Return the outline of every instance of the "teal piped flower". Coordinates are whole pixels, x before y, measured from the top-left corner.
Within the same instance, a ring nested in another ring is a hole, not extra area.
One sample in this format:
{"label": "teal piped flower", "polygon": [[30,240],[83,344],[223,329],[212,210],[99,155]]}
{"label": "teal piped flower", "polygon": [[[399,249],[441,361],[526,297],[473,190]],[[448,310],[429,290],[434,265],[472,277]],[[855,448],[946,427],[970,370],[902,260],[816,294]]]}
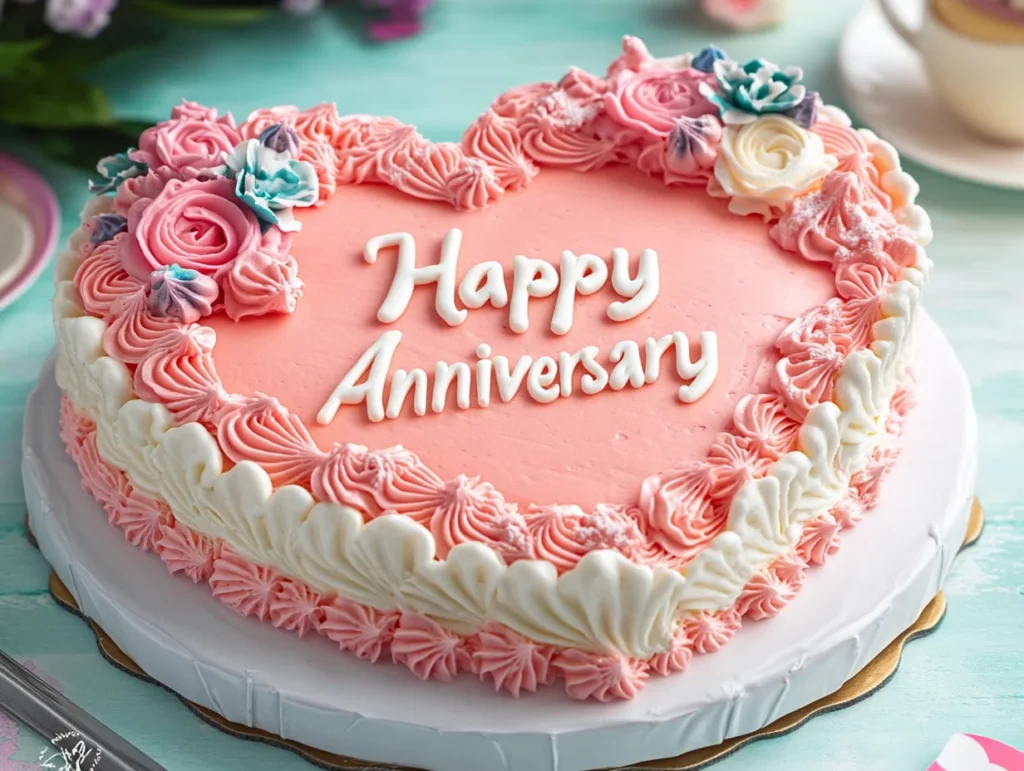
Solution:
{"label": "teal piped flower", "polygon": [[317,202],[319,194],[319,183],[315,167],[308,162],[292,160],[288,152],[279,152],[263,144],[256,138],[238,144],[230,154],[224,154],[229,176],[234,176],[236,183],[235,192],[237,197],[252,209],[261,222],[268,226],[276,225],[283,231],[298,231],[301,224],[293,217],[293,208],[311,206]]}
{"label": "teal piped flower", "polygon": [[718,85],[717,89],[707,83],[701,84],[701,93],[719,109],[724,123],[733,125],[750,123],[765,114],[789,112],[798,106],[806,97],[806,88],[799,83],[803,74],[799,67],[789,67],[782,69],[771,63],[759,58],[743,64],[728,60],[714,61],[713,70]]}
{"label": "teal piped flower", "polygon": [[113,192],[127,179],[146,174],[148,170],[147,164],[133,160],[130,155],[135,149],[129,149],[128,151],[105,157],[97,165],[97,170],[102,178],[100,182],[89,181],[89,188],[90,193],[97,195]]}

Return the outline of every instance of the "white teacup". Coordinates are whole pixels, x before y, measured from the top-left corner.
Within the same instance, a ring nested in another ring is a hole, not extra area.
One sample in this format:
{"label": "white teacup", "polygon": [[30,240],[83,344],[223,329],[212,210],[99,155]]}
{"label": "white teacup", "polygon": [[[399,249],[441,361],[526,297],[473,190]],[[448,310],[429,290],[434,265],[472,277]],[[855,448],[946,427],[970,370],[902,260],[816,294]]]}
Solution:
{"label": "white teacup", "polygon": [[948,26],[936,13],[932,0],[921,0],[925,5],[924,21],[920,28],[910,28],[893,6],[893,0],[879,0],[880,7],[892,28],[919,53],[934,88],[942,101],[966,124],[987,137],[1010,143],[1024,143],[1024,43],[1001,43],[972,38]]}

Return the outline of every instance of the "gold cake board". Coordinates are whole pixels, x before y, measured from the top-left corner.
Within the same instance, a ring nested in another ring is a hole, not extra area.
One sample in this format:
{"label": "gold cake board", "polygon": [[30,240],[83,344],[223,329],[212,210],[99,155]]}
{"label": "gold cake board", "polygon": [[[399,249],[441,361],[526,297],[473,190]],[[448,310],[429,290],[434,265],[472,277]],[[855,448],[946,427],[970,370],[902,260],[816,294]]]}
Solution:
{"label": "gold cake board", "polygon": [[[756,740],[784,735],[798,728],[814,716],[848,707],[866,698],[886,684],[896,672],[905,644],[937,629],[946,611],[947,603],[944,593],[940,591],[923,610],[916,621],[837,691],[779,719],[755,732],[728,739],[720,744],[691,751],[676,757],[650,761],[626,767],[616,767],[621,771],[694,771],[718,761]],[[413,771],[405,767],[370,763],[320,750],[282,738],[267,732],[228,721],[219,714],[178,696],[186,706],[207,723],[229,734],[243,739],[262,742],[289,750],[321,768],[351,771]],[[49,591],[58,604],[87,622],[95,635],[100,652],[109,663],[127,673],[153,684],[159,685],[125,654],[97,623],[83,615],[75,599],[55,571],[50,573]],[[963,548],[973,545],[981,535],[984,519],[982,506],[976,497],[973,502]],[[36,544],[26,517],[26,529],[31,543]]]}

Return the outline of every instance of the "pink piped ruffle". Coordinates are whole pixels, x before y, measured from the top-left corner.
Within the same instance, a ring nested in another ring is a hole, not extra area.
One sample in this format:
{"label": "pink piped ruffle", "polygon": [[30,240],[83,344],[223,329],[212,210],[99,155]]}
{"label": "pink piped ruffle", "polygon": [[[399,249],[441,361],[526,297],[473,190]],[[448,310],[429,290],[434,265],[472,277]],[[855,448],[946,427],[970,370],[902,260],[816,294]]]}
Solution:
{"label": "pink piped ruffle", "polygon": [[391,643],[391,654],[394,661],[403,664],[421,680],[434,679],[446,682],[453,680],[461,670],[473,670],[473,657],[466,640],[441,626],[427,616],[416,613],[403,613]]}
{"label": "pink piped ruffle", "polygon": [[195,583],[208,581],[213,574],[215,562],[220,553],[219,544],[207,537],[192,530],[179,521],[170,526],[164,526],[156,550],[171,574],[182,572]]}
{"label": "pink piped ruffle", "polygon": [[535,692],[539,686],[553,683],[557,674],[552,660],[556,654],[555,648],[534,642],[499,624],[492,623],[487,625],[476,637],[472,653],[473,667],[482,679],[492,679],[496,690],[504,689],[517,698],[523,691]]}
{"label": "pink piped ruffle", "polygon": [[566,692],[571,698],[579,700],[593,699],[603,702],[618,700],[632,700],[644,687],[649,677],[649,664],[619,655],[591,653],[573,649],[569,649],[560,653],[554,660],[564,679]]}
{"label": "pink piped ruffle", "polygon": [[323,597],[303,583],[283,577],[277,584],[269,602],[269,617],[272,624],[276,627],[296,632],[301,638],[310,632],[318,630],[325,617],[325,601]]}
{"label": "pink piped ruffle", "polygon": [[322,461],[323,454],[317,447],[302,422],[285,408],[273,397],[259,395],[255,397],[228,402],[214,419],[218,444],[226,456],[235,463],[248,460],[257,462],[268,474],[275,487],[307,483],[316,465]]}
{"label": "pink piped ruffle", "polygon": [[319,632],[338,644],[341,649],[349,651],[361,659],[376,662],[382,654],[390,649],[399,620],[400,614],[394,611],[381,611],[341,598],[337,597],[323,607],[323,617],[319,622],[317,628]]}
{"label": "pink piped ruffle", "polygon": [[269,619],[272,603],[282,584],[282,577],[271,567],[250,562],[225,546],[216,560],[209,580],[213,595],[240,614],[246,616],[253,615],[263,622]]}

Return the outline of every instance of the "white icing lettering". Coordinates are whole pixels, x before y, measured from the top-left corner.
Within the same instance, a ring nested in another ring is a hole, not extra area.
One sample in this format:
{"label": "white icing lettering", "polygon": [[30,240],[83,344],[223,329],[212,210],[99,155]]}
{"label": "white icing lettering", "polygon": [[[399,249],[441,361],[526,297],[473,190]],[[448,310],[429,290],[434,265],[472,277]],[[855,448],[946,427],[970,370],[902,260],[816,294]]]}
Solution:
{"label": "white icing lettering", "polygon": [[424,416],[427,412],[427,395],[428,387],[426,371],[420,368],[416,368],[408,372],[401,369],[397,370],[392,377],[391,388],[387,404],[386,417],[392,419],[399,417],[406,401],[409,391],[414,389],[413,402],[414,413],[418,416]]}
{"label": "white icing lettering", "polygon": [[[416,286],[435,284],[435,310],[450,327],[464,323],[469,309],[478,309],[488,304],[495,308],[509,307],[509,328],[518,334],[529,329],[529,300],[557,295],[550,323],[551,330],[560,336],[568,333],[573,323],[576,297],[594,294],[608,282],[609,270],[605,260],[593,254],[577,255],[569,249],[561,252],[558,268],[542,259],[519,255],[513,258],[512,288],[509,292],[501,262],[487,261],[472,265],[460,282],[456,281],[462,238],[462,231],[452,227],[443,239],[438,263],[418,267],[415,239],[407,231],[376,236],[368,240],[364,249],[365,261],[375,264],[382,249],[397,246],[399,255],[389,291],[376,316],[383,323],[394,323],[406,312]],[[635,277],[630,274],[630,258],[627,249],[615,248],[612,252],[611,283],[615,292],[624,299],[608,303],[607,314],[613,321],[622,322],[639,316],[651,307],[661,287],[657,252],[648,248],[641,251]],[[456,307],[456,288],[458,296],[465,308]]]}
{"label": "white icing lettering", "polygon": [[660,361],[664,353],[673,345],[674,339],[672,335],[666,335],[659,338],[648,338],[645,344],[645,379],[648,384],[654,383],[658,378],[660,374]]}
{"label": "white icing lettering", "polygon": [[457,326],[465,320],[468,311],[456,308],[455,295],[457,262],[462,239],[461,230],[452,228],[446,235],[442,243],[441,258],[437,264],[416,267],[416,249],[414,237],[407,233],[394,233],[374,237],[367,241],[364,252],[365,261],[372,264],[376,262],[380,249],[398,245],[398,259],[396,269],[389,292],[378,311],[377,318],[383,323],[392,323],[401,317],[407,309],[416,286],[436,283],[435,306],[437,313],[451,326]]}
{"label": "white icing lettering", "polygon": [[571,329],[573,320],[576,294],[589,295],[597,291],[605,284],[608,274],[607,266],[603,260],[592,254],[575,255],[572,251],[564,250],[560,258],[560,274],[557,298],[551,322],[551,329],[555,334],[564,335]]}
{"label": "white icing lettering", "polygon": [[[690,404],[706,394],[717,377],[719,365],[716,333],[701,331],[695,357],[688,338],[682,331],[638,341],[622,340],[612,346],[604,363],[597,345],[535,358],[521,353],[512,367],[508,356],[493,356],[492,346],[482,342],[476,347],[476,362],[435,362],[432,385],[426,368],[396,369],[390,378],[390,392],[384,397],[402,332],[394,330],[383,333],[347,372],[317,414],[318,423],[330,424],[342,405],[365,404],[370,421],[399,418],[412,395],[412,410],[417,416],[445,411],[454,383],[456,408],[469,410],[474,392],[477,406],[490,406],[493,381],[502,402],[508,403],[524,389],[530,398],[542,404],[573,396],[578,370],[580,388],[585,395],[595,395],[608,388],[615,391],[653,384],[662,375],[662,357],[675,347],[675,372],[683,383],[676,392],[680,401]],[[620,300],[609,303],[606,315],[618,323],[645,314],[659,294],[660,278],[657,253],[651,248],[641,251],[635,276],[631,275],[629,251],[620,247],[612,250],[610,267],[598,255],[562,251],[557,268],[543,259],[515,256],[509,292],[502,263],[492,260],[472,265],[460,282],[456,282],[462,232],[454,227],[444,236],[438,263],[417,267],[415,239],[404,231],[369,238],[364,251],[366,262],[374,264],[383,248],[397,247],[397,262],[389,291],[376,316],[383,323],[393,323],[405,313],[417,286],[435,284],[435,310],[451,327],[463,323],[469,312],[456,306],[456,293],[467,309],[478,309],[488,304],[497,309],[508,306],[508,328],[517,334],[529,330],[529,300],[555,296],[549,327],[555,335],[566,335],[573,326],[576,297],[597,293],[609,280]]]}
{"label": "white icing lettering", "polygon": [[560,395],[564,398],[571,396],[573,387],[574,373],[577,366],[579,365],[584,354],[584,349],[574,353],[562,352],[558,353],[558,365],[560,389]]}
{"label": "white icing lettering", "polygon": [[451,364],[444,362],[438,362],[435,366],[435,381],[432,394],[431,409],[436,413],[442,412],[446,406],[448,393],[452,381],[456,380],[456,397],[457,405],[462,409],[468,409],[470,405],[471,381],[471,371],[469,365],[464,362],[458,362]]}
{"label": "white icing lettering", "polygon": [[508,303],[508,297],[502,265],[494,260],[474,265],[469,269],[459,286],[459,298],[467,308],[477,309],[482,307],[489,302],[494,308],[504,308]]}
{"label": "white icing lettering", "polygon": [[609,379],[608,371],[598,363],[597,357],[600,352],[598,346],[588,346],[581,349],[581,362],[587,373],[581,380],[581,388],[586,395],[593,395],[599,393],[607,386]]}
{"label": "white icing lettering", "polygon": [[552,265],[543,260],[517,255],[513,261],[513,288],[511,297],[509,317],[509,327],[514,332],[523,334],[529,327],[529,299],[533,297],[540,298],[547,297],[554,293],[558,285],[558,273]]}
{"label": "white icing lettering", "polygon": [[[353,367],[346,374],[327,400],[317,415],[317,422],[323,425],[330,424],[342,404],[358,404],[366,400],[368,418],[375,423],[386,417],[383,398],[385,383],[395,351],[402,338],[402,332],[395,330],[384,332],[373,345],[367,349]],[[358,384],[364,377],[366,382]]]}
{"label": "white icing lettering", "polygon": [[543,356],[536,359],[531,366],[527,379],[527,386],[530,396],[539,403],[550,403],[559,397],[560,387],[556,382],[558,375],[558,365],[553,357]]}
{"label": "white icing lettering", "polygon": [[629,268],[629,255],[626,249],[617,248],[612,251],[613,264],[612,275],[612,286],[620,296],[629,298],[627,302],[614,302],[609,305],[607,315],[614,321],[621,322],[634,318],[650,308],[657,296],[660,289],[660,275],[657,254],[653,249],[644,249],[641,254],[636,277],[631,278]]}
{"label": "white icing lettering", "polygon": [[484,344],[480,344],[477,349],[476,353],[479,360],[475,366],[476,372],[476,380],[477,402],[480,407],[488,407],[490,403],[491,380],[493,365],[490,359],[492,352],[491,346]]}
{"label": "white icing lettering", "polygon": [[645,384],[644,368],[641,359],[639,347],[636,342],[627,340],[615,344],[610,352],[609,359],[615,366],[612,371],[609,384],[612,390],[621,390],[628,384],[635,388],[639,388]]}
{"label": "white icing lettering", "polygon": [[716,332],[704,331],[699,334],[700,356],[696,361],[691,361],[688,338],[685,334],[677,332],[672,335],[676,350],[676,364],[677,374],[684,380],[693,379],[690,383],[679,388],[678,397],[683,403],[691,403],[696,401],[708,391],[718,374],[718,350]]}
{"label": "white icing lettering", "polygon": [[508,358],[503,356],[497,356],[493,359],[496,382],[497,382],[499,395],[502,401],[508,403],[517,393],[527,372],[532,364],[532,357],[524,355],[518,359],[514,369],[510,372]]}
{"label": "white icing lettering", "polygon": [[717,336],[711,332],[701,332],[699,338],[700,354],[694,359],[687,336],[680,332],[660,338],[648,337],[642,344],[629,340],[617,342],[606,355],[611,371],[599,360],[600,352],[598,346],[585,346],[574,352],[560,352],[553,356],[520,355],[513,368],[507,356],[493,356],[490,344],[480,344],[476,350],[477,361],[472,366],[466,362],[436,362],[434,369],[434,381],[431,389],[426,371],[418,368],[407,371],[399,369],[392,374],[386,412],[383,403],[387,374],[401,339],[401,332],[385,332],[361,357],[344,378],[318,414],[318,421],[325,424],[330,422],[341,405],[365,402],[368,416],[374,421],[399,417],[412,391],[414,413],[421,416],[427,413],[427,392],[431,393],[430,410],[438,414],[447,408],[451,386],[455,384],[457,409],[469,409],[474,386],[478,405],[485,407],[490,404],[492,376],[496,384],[501,401],[507,403],[517,396],[525,382],[527,395],[538,403],[546,404],[572,395],[576,371],[581,370],[580,387],[585,395],[594,395],[608,388],[617,391],[646,386],[660,376],[659,358],[675,346],[675,371],[684,384],[678,390],[678,398],[685,403],[696,401],[708,391],[718,374]]}

